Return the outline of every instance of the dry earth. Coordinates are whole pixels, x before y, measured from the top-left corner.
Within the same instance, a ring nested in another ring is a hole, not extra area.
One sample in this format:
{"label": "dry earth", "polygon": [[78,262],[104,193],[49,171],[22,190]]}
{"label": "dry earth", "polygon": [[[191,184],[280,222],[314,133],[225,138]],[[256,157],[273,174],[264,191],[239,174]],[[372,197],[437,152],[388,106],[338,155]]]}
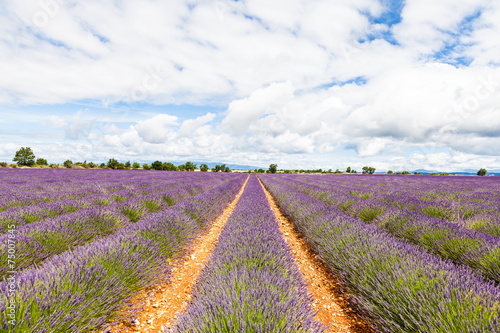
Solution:
{"label": "dry earth", "polygon": [[318,312],[316,319],[325,325],[330,325],[328,332],[370,333],[374,332],[366,322],[357,315],[356,311],[347,300],[349,299],[342,291],[341,285],[338,278],[334,276],[328,268],[310,249],[303,238],[294,228],[292,224],[281,212],[272,196],[262,184],[270,205],[279,223],[279,226],[285,240],[291,248],[295,261],[299,268],[308,286],[308,288],[315,300],[313,306]]}
{"label": "dry earth", "polygon": [[216,220],[208,231],[193,242],[194,246],[189,254],[183,258],[177,260],[169,264],[173,266],[171,279],[165,284],[154,286],[152,290],[146,290],[142,292],[131,301],[131,303],[144,303],[144,306],[136,319],[108,328],[107,332],[120,332],[124,333],[147,332],[154,333],[163,332],[163,327],[167,328],[172,326],[176,316],[184,311],[191,297],[191,292],[201,271],[214,248],[221,232],[242,194],[248,180],[248,178],[241,190],[232,202]]}
{"label": "dry earth", "polygon": [[[122,333],[156,333],[163,332],[163,328],[170,328],[174,325],[177,315],[183,312],[191,298],[191,292],[196,283],[199,275],[215,246],[222,230],[234,209],[246,186],[246,182],[233,201],[216,220],[207,232],[199,237],[191,251],[186,256],[169,263],[173,268],[171,279],[166,283],[158,285],[141,292],[125,307],[124,311],[133,304],[143,304],[143,308],[134,319],[108,328],[105,332]],[[348,301],[348,297],[343,293],[338,279],[331,272],[309,248],[304,240],[294,228],[289,220],[283,216],[269,192],[264,188],[269,203],[278,220],[280,229],[284,238],[291,248],[295,260],[315,300],[313,306],[318,312],[316,319],[326,325],[330,325],[329,332],[370,333],[374,332],[357,314],[355,310]]]}

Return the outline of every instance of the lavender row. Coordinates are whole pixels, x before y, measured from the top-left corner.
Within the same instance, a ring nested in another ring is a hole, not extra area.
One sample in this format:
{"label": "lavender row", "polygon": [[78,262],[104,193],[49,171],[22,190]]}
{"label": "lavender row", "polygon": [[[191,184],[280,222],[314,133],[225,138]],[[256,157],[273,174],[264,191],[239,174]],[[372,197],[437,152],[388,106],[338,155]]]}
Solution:
{"label": "lavender row", "polygon": [[6,211],[0,213],[0,234],[5,233],[8,228],[8,225],[14,225],[17,227],[33,223],[58,216],[75,212],[83,208],[87,208],[91,206],[91,202],[87,200],[70,198],[56,202],[49,202],[27,206],[14,207]]}
{"label": "lavender row", "polygon": [[[115,175],[110,175],[102,170],[86,171],[87,175],[80,175],[80,178],[66,173],[67,180],[52,182],[50,178],[45,178],[43,171],[38,171],[40,177],[37,179],[38,183],[32,183],[27,187],[14,187],[3,190],[0,197],[0,211],[7,211],[11,208],[29,206],[45,202],[54,202],[70,198],[75,198],[75,199],[98,195],[106,195],[118,199],[153,193],[157,191],[174,188],[180,185],[188,184],[192,178],[200,182],[200,176],[192,174],[182,175],[171,173],[164,175],[154,174],[147,172],[130,171],[131,174],[124,179],[124,174],[117,171]],[[19,177],[23,176],[23,180],[25,175],[21,174],[17,174]],[[209,180],[211,177],[204,176]],[[103,175],[108,177],[103,179]],[[11,172],[15,173],[14,169]]]}
{"label": "lavender row", "polygon": [[488,278],[500,283],[500,238],[465,228],[461,225],[437,218],[431,217],[423,213],[390,207],[384,207],[375,202],[364,200],[355,203],[347,196],[335,196],[330,193],[320,193],[314,191],[314,184],[305,186],[299,186],[301,190],[321,199],[328,204],[335,200],[335,206],[348,214],[365,222],[372,223],[386,230],[396,237],[405,239],[415,244],[422,246],[437,255],[445,259],[449,259],[457,263],[467,265]]}
{"label": "lavender row", "polygon": [[328,176],[324,177],[310,176],[295,177],[295,182],[315,186],[319,192],[327,190],[329,199],[334,203],[340,200],[346,202],[354,208],[359,203],[369,203],[380,210],[395,208],[420,212],[428,216],[448,220],[469,229],[473,229],[500,237],[500,183],[497,178],[455,177],[409,176],[405,177],[389,176]]}
{"label": "lavender row", "polygon": [[114,193],[101,193],[79,198],[68,198],[54,202],[47,202],[26,206],[14,207],[0,213],[0,234],[5,232],[8,225],[22,226],[55,217],[74,212],[84,208],[88,208],[96,206],[114,206],[128,217],[134,222],[149,212],[163,209],[174,204],[181,197],[190,196],[202,193],[207,188],[206,183],[213,185],[214,181],[221,181],[221,179],[216,177],[196,177],[199,175],[187,175],[181,180],[158,181],[161,185],[155,185],[144,187],[140,189],[123,189]]}
{"label": "lavender row", "polygon": [[313,320],[315,312],[310,306],[312,297],[307,290],[301,274],[294,262],[290,249],[282,237],[275,216],[270,208],[263,190],[256,177],[252,175],[239,201],[222,232],[217,245],[209,260],[208,266],[203,269],[191,302],[185,314],[180,317],[174,332],[324,332],[325,328]]}
{"label": "lavender row", "polygon": [[121,202],[113,205],[101,206],[94,205],[90,208],[84,209],[78,212],[60,216],[20,227],[16,231],[16,240],[21,245],[16,252],[17,259],[13,265],[7,265],[8,261],[7,247],[9,234],[0,235],[0,280],[11,270],[19,271],[40,263],[53,255],[62,253],[75,247],[83,245],[97,239],[114,233],[119,229],[139,220],[148,214],[169,208],[185,197],[202,193],[207,190],[221,184],[223,180],[219,178],[208,182],[183,186],[176,189],[134,198],[127,202]]}
{"label": "lavender row", "polygon": [[128,200],[119,200],[115,205],[111,205],[126,216],[132,222],[136,222],[148,214],[154,212],[166,209],[174,205],[182,199],[190,196],[194,196],[202,193],[209,189],[219,185],[225,180],[219,177],[218,177],[202,181],[193,181],[183,186],[169,187],[174,189],[160,191],[156,191],[155,193],[134,197]]}
{"label": "lavender row", "polygon": [[291,218],[295,226],[304,236],[312,248],[329,267],[341,276],[347,289],[352,295],[352,300],[365,315],[366,320],[374,325],[377,330],[385,332],[500,332],[499,314],[500,290],[494,283],[485,281],[467,266],[457,266],[450,261],[441,259],[410,243],[400,240],[371,224],[367,224],[292,188],[278,182],[269,176],[260,176],[263,182],[273,195],[284,214]]}
{"label": "lavender row", "polygon": [[135,292],[168,277],[171,268],[164,264],[174,256],[182,252],[200,232],[204,230],[234,197],[243,184],[244,175],[227,175],[225,183],[202,194],[183,200],[171,209],[152,214],[134,224],[122,229],[111,235],[50,258],[39,267],[23,271],[16,278],[18,285],[14,301],[17,307],[15,312],[16,326],[12,327],[8,322],[7,301],[7,282],[0,283],[0,324],[2,329],[36,333],[49,332],[84,332],[95,331],[104,327],[112,320],[119,318],[118,312]]}
{"label": "lavender row", "polygon": [[129,222],[123,215],[116,211],[97,207],[95,208],[90,208],[38,223],[29,226],[29,228],[20,229],[16,231],[16,241],[19,245],[16,251],[16,261],[9,260],[9,255],[7,249],[9,235],[5,234],[0,237],[0,281],[7,275],[9,271],[19,271],[38,264],[54,255],[59,254],[78,246],[83,245],[99,238],[107,236],[112,234],[122,227],[127,226]]}
{"label": "lavender row", "polygon": [[[104,170],[87,170],[83,171],[73,170],[15,170],[1,170],[0,175],[1,188],[0,195],[0,212],[12,209],[39,204],[46,202],[54,202],[70,198],[82,198],[102,194],[111,194],[123,192],[136,193],[135,189],[145,190],[149,187],[160,186],[166,187],[170,183],[177,183],[188,180],[189,176],[172,173],[161,175],[137,171],[131,171],[126,175],[122,172],[111,173]],[[5,178],[13,178],[9,181]]]}
{"label": "lavender row", "polygon": [[396,237],[404,239],[423,247],[429,250],[440,257],[454,261],[455,263],[467,265],[472,268],[477,272],[497,282],[500,282],[500,240],[496,237],[484,233],[466,229],[459,225],[414,212],[404,211],[390,211],[379,217],[374,220],[374,224],[386,230]]}

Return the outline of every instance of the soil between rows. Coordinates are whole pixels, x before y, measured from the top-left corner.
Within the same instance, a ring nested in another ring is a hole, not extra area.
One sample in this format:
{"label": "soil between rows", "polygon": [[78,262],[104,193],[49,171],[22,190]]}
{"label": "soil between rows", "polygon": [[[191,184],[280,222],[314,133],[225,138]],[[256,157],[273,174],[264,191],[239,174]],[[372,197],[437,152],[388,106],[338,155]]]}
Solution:
{"label": "soil between rows", "polygon": [[[217,243],[220,234],[243,192],[247,183],[247,179],[236,197],[212,225],[208,231],[199,237],[191,251],[185,256],[169,263],[172,267],[172,277],[167,283],[161,284],[139,293],[129,304],[144,304],[141,310],[135,318],[108,328],[105,332],[110,333],[134,333],[138,332],[153,333],[163,333],[163,328],[172,328],[175,324],[176,317],[185,310],[191,299],[191,293],[201,272]],[[307,284],[309,290],[314,298],[313,308],[319,311],[315,318],[322,323],[331,327],[326,332],[370,333],[374,332],[356,313],[347,300],[346,295],[342,293],[341,286],[338,279],[331,272],[309,248],[304,240],[294,228],[290,221],[282,214],[271,195],[261,183],[271,208],[277,218],[282,235],[290,247],[295,261]]]}
{"label": "soil between rows", "polygon": [[314,309],[318,311],[316,319],[325,325],[330,325],[328,332],[370,333],[374,332],[366,322],[358,316],[347,300],[346,295],[342,292],[341,285],[338,278],[334,276],[328,268],[310,249],[303,238],[294,228],[292,224],[280,211],[274,199],[260,181],[271,208],[276,216],[283,237],[291,248],[294,259],[308,286],[308,288],[315,300],[313,304]]}
{"label": "soil between rows", "polygon": [[140,313],[136,317],[136,321],[130,320],[110,328],[106,332],[116,332],[125,333],[140,332],[163,333],[163,328],[171,328],[175,323],[176,316],[184,311],[191,297],[191,292],[202,269],[206,263],[216,244],[222,230],[240,198],[248,181],[248,177],[240,191],[235,198],[215,221],[207,232],[200,235],[198,239],[193,242],[194,245],[192,249],[187,255],[172,262],[172,277],[167,283],[155,286],[150,290],[146,290],[142,292],[133,299],[130,303],[143,303],[144,305]]}

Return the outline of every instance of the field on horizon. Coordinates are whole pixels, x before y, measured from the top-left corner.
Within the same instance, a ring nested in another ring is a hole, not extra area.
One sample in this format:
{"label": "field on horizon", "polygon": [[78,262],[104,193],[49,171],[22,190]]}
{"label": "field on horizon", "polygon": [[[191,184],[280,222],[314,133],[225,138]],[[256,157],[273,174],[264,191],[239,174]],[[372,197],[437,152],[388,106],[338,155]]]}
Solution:
{"label": "field on horizon", "polygon": [[[43,169],[34,170],[0,169],[0,330],[7,332],[117,332],[120,324],[125,331],[162,332],[337,332],[344,323],[348,332],[500,332],[500,177],[445,177],[418,175],[334,175],[251,174],[156,171]],[[180,263],[195,257],[194,250],[225,217],[204,262],[193,268],[193,290],[178,296],[184,301],[170,327],[143,320],[145,309],[169,308],[172,304],[146,301],[135,303],[137,295],[160,286],[167,289],[176,281]],[[304,269],[317,270],[299,262],[296,251],[292,251],[288,233],[280,229],[288,223],[340,286],[342,296],[330,297],[356,316],[346,321],[325,321],[322,316],[338,316],[326,306],[318,316],[317,299],[305,277]],[[284,219],[272,207],[274,201]]]}

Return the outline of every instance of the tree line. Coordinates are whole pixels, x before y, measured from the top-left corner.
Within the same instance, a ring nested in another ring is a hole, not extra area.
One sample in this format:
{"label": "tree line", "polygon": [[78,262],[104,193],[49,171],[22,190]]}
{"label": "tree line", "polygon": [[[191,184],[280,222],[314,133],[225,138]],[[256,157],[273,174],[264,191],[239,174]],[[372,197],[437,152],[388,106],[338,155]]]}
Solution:
{"label": "tree line", "polygon": [[[88,168],[126,169],[139,169],[165,171],[194,171],[198,169],[204,172],[210,171],[215,172],[231,172],[230,168],[224,164],[218,165],[210,169],[207,164],[201,164],[198,168],[197,165],[189,161],[183,164],[177,166],[170,162],[155,161],[150,165],[146,163],[141,165],[137,162],[120,162],[114,158],[110,158],[107,163],[96,164],[92,162],[78,162],[74,163],[69,159],[63,162],[63,166],[67,168],[79,167]],[[48,164],[47,160],[43,158],[37,158],[30,147],[21,147],[15,154],[13,160],[16,164],[10,166],[26,166],[30,167],[37,166],[41,166],[60,167],[56,164]],[[340,173],[357,174],[358,172],[349,166],[344,173],[338,169],[333,172],[331,168],[328,171],[320,169],[306,170],[287,170],[289,169],[278,170],[278,164],[270,164],[269,169],[265,170],[261,168],[248,171],[258,173],[275,173],[279,172],[288,174],[293,173]],[[376,170],[375,167],[365,166],[361,169],[363,174],[374,174]],[[408,171],[394,172],[390,169],[386,174],[408,175],[412,173]],[[487,169],[481,168],[477,173],[478,176],[485,176],[487,173]],[[450,175],[443,171],[442,173],[432,173],[429,175]],[[9,165],[5,162],[0,162],[0,167],[6,167]],[[415,176],[421,174],[420,172],[414,172]]]}
{"label": "tree line", "polygon": [[[120,162],[114,158],[110,158],[107,163],[102,163],[98,164],[91,162],[74,162],[68,159],[62,163],[62,166],[66,168],[73,168],[77,167],[90,168],[117,169],[136,169],[167,171],[194,171],[198,169],[203,172],[209,171],[209,168],[207,164],[201,164],[199,168],[193,162],[189,161],[183,164],[177,166],[170,162],[164,162],[157,160],[150,164],[145,163],[141,165],[137,162]],[[17,164],[11,164],[12,167],[21,166],[33,167],[37,166],[41,167],[48,166],[54,168],[59,168],[58,164],[49,164],[45,158],[36,158],[36,157],[33,151],[30,147],[21,147],[15,154],[13,160]],[[211,169],[212,172],[231,172],[230,168],[224,164],[218,165]],[[6,167],[9,165],[5,162],[0,162],[0,167]]]}

